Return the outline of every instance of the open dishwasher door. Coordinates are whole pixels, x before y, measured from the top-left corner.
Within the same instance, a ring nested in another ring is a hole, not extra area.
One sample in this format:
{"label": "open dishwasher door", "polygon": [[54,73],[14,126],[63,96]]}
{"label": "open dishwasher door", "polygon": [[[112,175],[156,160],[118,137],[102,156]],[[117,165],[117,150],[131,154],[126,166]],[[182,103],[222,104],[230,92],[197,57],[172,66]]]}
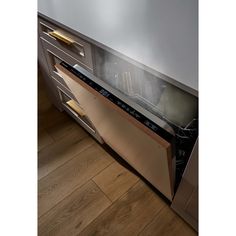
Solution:
{"label": "open dishwasher door", "polygon": [[[134,104],[117,91],[114,90],[87,71],[78,66],[75,68],[65,63],[61,63],[56,65],[57,70],[65,81],[75,97],[79,100],[87,115],[104,141],[157,189],[171,201],[174,195],[175,173],[175,158],[172,147],[174,136],[172,129],[163,121],[157,117],[150,115],[150,117],[146,117],[145,114],[139,106]],[[150,118],[151,117],[156,120],[155,124]]]}
{"label": "open dishwasher door", "polygon": [[[142,83],[145,88],[150,88],[144,91],[142,85],[138,86],[141,74],[137,68],[129,67],[130,74],[122,71],[122,76],[118,76],[115,84],[112,76],[108,76],[108,71],[103,76],[107,75],[107,82],[102,75],[98,77],[78,65],[70,65],[63,62],[55,65],[58,72],[77,99],[81,104],[89,118],[104,141],[133,167],[155,187],[171,201],[174,195],[174,189],[176,186],[176,173],[181,173],[181,168],[187,159],[192,140],[196,137],[197,129],[192,125],[196,125],[195,112],[197,105],[197,99],[183,91],[150,75],[142,77]],[[155,89],[159,89],[158,97],[155,94]],[[175,158],[178,157],[178,166]],[[191,107],[195,113],[191,112]],[[123,90],[127,87],[127,91]]]}

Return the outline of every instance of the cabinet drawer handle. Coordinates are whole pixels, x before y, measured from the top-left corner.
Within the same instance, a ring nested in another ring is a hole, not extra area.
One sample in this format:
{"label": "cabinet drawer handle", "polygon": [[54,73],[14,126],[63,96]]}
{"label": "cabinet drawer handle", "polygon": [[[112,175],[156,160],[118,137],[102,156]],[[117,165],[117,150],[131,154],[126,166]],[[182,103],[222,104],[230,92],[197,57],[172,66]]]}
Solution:
{"label": "cabinet drawer handle", "polygon": [[55,30],[47,33],[49,34],[49,35],[61,41],[62,41],[67,44],[70,45],[74,43],[74,40],[62,34],[61,32]]}
{"label": "cabinet drawer handle", "polygon": [[81,117],[85,116],[85,112],[78,106],[74,100],[70,100],[65,103],[73,110],[78,113]]}
{"label": "cabinet drawer handle", "polygon": [[83,45],[80,44],[75,41],[67,36],[64,35],[60,32],[56,30],[53,31],[49,32],[48,31],[48,35],[65,43],[68,45],[73,45],[74,43],[74,46],[78,46],[79,48],[79,52],[78,52],[81,57],[85,57],[84,48],[83,50]]}

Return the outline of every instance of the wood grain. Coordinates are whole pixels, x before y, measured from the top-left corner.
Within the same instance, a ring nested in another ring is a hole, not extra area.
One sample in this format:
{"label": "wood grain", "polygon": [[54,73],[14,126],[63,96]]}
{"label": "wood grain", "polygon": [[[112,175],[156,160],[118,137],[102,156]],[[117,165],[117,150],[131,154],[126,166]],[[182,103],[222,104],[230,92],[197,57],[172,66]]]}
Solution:
{"label": "wood grain", "polygon": [[45,89],[45,85],[43,81],[43,79],[40,75],[39,77],[39,81],[38,86],[39,89],[38,94],[38,108],[40,108],[40,112],[47,111],[45,110],[49,108],[52,107],[52,103],[50,101],[48,97],[47,91]]}
{"label": "wood grain", "polygon": [[54,142],[53,138],[49,135],[47,131],[43,129],[39,129],[38,132],[38,151],[39,151],[44,148],[50,144],[52,144]]}
{"label": "wood grain", "polygon": [[39,224],[38,233],[39,236],[54,235],[60,236],[69,235],[76,235],[79,233],[100,214],[103,210],[107,208],[111,203],[99,188],[91,181],[90,181],[84,185],[80,188],[76,189],[72,194],[67,197],[51,210],[39,219],[38,226]]}
{"label": "wood grain", "polygon": [[58,64],[57,69],[63,77],[67,85],[80,103],[89,118],[90,119],[105,142],[151,183],[170,200],[172,200],[173,196],[174,181],[172,179],[175,166],[172,167],[172,160],[170,147],[170,143],[164,140],[160,141],[161,138],[156,135],[157,139],[153,139],[149,134],[145,133],[141,127],[137,127],[132,121],[131,123],[128,117],[121,115],[125,112],[122,113],[117,110],[114,105],[110,106],[111,102],[106,100],[98,94],[87,87],[83,81],[79,80],[71,73]]}
{"label": "wood grain", "polygon": [[55,109],[54,105],[47,110],[38,114],[38,123],[39,127],[42,127],[46,129],[51,126],[55,124],[58,120],[68,120],[69,117],[68,116],[65,112],[59,112],[59,110]]}
{"label": "wood grain", "polygon": [[167,206],[153,219],[153,221],[138,235],[143,236],[160,236],[158,235],[165,236],[179,236],[177,235],[186,236],[195,236],[198,234],[191,227],[180,218]]}
{"label": "wood grain", "polygon": [[58,140],[72,132],[77,132],[78,136],[83,137],[88,136],[87,132],[77,123],[72,118],[68,117],[68,119],[64,119],[55,121],[56,122],[46,129],[47,131],[54,140]]}
{"label": "wood grain", "polygon": [[55,142],[49,147],[47,147],[42,150],[38,153],[38,179],[40,179],[44,177],[51,172],[77,155],[88,147],[95,143],[90,137],[87,137],[83,138],[83,136],[78,136],[78,133],[73,131],[71,133],[60,140]]}
{"label": "wood grain", "polygon": [[[43,115],[55,109],[52,104],[48,97],[48,95],[46,89],[45,82],[39,69],[38,71],[38,102],[38,115],[40,118],[40,120],[41,122],[43,117],[45,116]],[[38,126],[41,128],[43,128],[39,126],[41,125]],[[39,123],[40,125],[40,122]]]}
{"label": "wood grain", "polygon": [[94,144],[88,148],[66,163],[62,166],[58,168],[45,177],[39,180],[38,194],[38,215],[40,216],[47,212],[51,208],[71,193],[77,188],[86,182],[103,169],[113,162],[113,159],[107,154],[105,156],[103,152],[99,152],[99,150]]}
{"label": "wood grain", "polygon": [[139,179],[138,177],[133,174],[125,168],[118,163],[116,162],[115,162],[109,166],[104,170],[93,178],[93,180],[99,187],[113,202],[115,201],[132,187]]}
{"label": "wood grain", "polygon": [[120,199],[115,202],[112,206],[108,208],[96,219],[88,226],[82,231],[80,235],[103,235],[137,235],[137,233],[143,229],[164,206],[165,204],[162,200],[149,190],[145,184],[141,182],[139,182],[131,189]]}
{"label": "wood grain", "polygon": [[[44,100],[46,101],[40,100],[38,100],[38,113],[41,114],[47,112],[51,109],[52,109],[52,103],[47,99]],[[41,99],[40,97],[39,99]]]}

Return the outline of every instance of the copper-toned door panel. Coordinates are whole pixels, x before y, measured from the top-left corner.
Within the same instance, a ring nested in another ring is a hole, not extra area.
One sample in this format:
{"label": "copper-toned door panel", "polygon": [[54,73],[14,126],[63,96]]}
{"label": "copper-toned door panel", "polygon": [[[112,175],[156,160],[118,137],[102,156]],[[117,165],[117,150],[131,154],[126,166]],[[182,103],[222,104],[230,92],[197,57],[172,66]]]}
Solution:
{"label": "copper-toned door panel", "polygon": [[174,176],[173,171],[175,167],[171,153],[171,144],[141,124],[137,124],[134,118],[130,117],[122,110],[104,98],[97,92],[91,88],[82,81],[78,80],[75,76],[60,65],[56,65],[57,70],[63,78],[75,97],[79,100],[81,105],[103,139],[110,146],[131,165],[142,175],[170,200],[171,200],[173,196]]}

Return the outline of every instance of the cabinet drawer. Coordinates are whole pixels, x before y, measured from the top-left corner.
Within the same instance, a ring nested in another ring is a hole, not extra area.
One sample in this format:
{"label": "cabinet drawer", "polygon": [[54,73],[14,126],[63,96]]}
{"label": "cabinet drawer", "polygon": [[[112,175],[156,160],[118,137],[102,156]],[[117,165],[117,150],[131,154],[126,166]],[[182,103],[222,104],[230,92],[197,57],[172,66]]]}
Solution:
{"label": "cabinet drawer", "polygon": [[[69,87],[67,87],[63,84],[58,81],[55,77],[51,75],[51,78],[55,87],[56,87],[57,91],[59,90],[62,91],[69,96],[69,97],[77,102],[78,102],[76,98],[73,94],[68,88]],[[60,98],[62,97],[60,96],[59,96]]]}
{"label": "cabinet drawer", "polygon": [[87,42],[77,36],[76,36],[61,28],[56,25],[42,19],[40,19],[39,22],[39,26],[38,26],[40,37],[45,39],[52,44],[57,47],[61,49],[77,60],[78,60],[80,65],[91,72],[93,71],[92,54],[91,45]]}
{"label": "cabinet drawer", "polygon": [[77,102],[66,93],[58,87],[58,92],[60,96],[63,107],[66,112],[71,116],[83,127],[90,133],[93,135],[97,134],[96,133],[95,127],[92,125],[91,121],[87,118],[86,114],[83,109],[78,102]]}
{"label": "cabinet drawer", "polygon": [[98,142],[103,143],[103,141],[100,136],[95,127],[91,121],[88,117],[87,114],[81,104],[69,90],[68,90],[62,85],[52,76],[51,76],[57,90],[64,111],[68,114],[89,133],[95,138]]}
{"label": "cabinet drawer", "polygon": [[52,76],[58,81],[62,84],[68,89],[69,89],[67,85],[64,80],[57,71],[55,67],[56,63],[61,63],[62,61],[66,62],[72,66],[73,66],[79,63],[75,58],[73,58],[61,50],[54,46],[50,43],[43,39],[41,39],[42,44],[44,51],[45,56],[47,61],[49,71],[51,75]]}

